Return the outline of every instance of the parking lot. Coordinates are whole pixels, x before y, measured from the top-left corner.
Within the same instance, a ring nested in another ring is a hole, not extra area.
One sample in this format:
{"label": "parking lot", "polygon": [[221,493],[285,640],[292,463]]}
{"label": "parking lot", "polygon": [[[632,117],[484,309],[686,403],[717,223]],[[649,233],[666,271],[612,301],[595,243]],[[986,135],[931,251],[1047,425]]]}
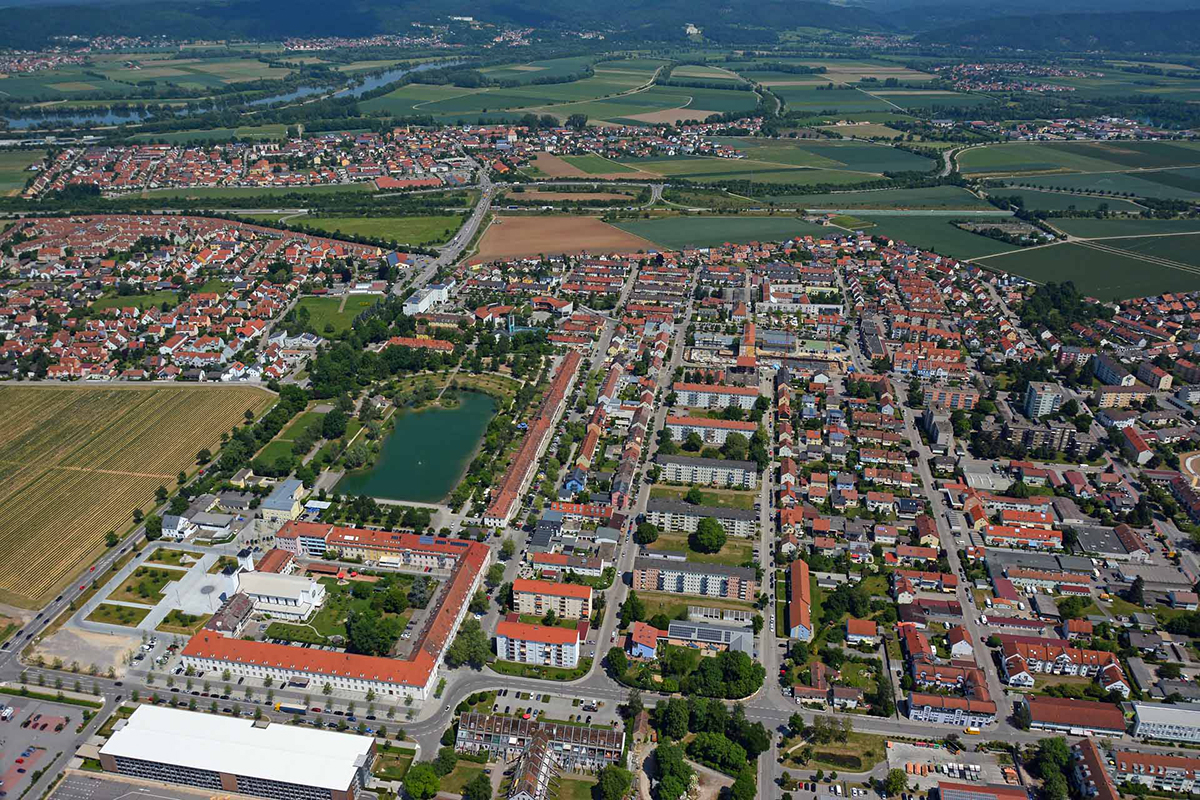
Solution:
{"label": "parking lot", "polygon": [[925,790],[933,788],[941,781],[987,784],[1005,784],[1003,771],[995,756],[985,752],[968,752],[975,743],[964,741],[965,750],[954,753],[944,747],[926,747],[900,742],[892,742],[887,751],[888,769],[900,769],[906,772],[910,788]]}
{"label": "parking lot", "polygon": [[0,797],[18,797],[28,786],[34,774],[54,763],[60,766],[74,753],[75,728],[82,722],[82,707],[6,695],[1,695],[0,703],[5,706],[0,715]]}

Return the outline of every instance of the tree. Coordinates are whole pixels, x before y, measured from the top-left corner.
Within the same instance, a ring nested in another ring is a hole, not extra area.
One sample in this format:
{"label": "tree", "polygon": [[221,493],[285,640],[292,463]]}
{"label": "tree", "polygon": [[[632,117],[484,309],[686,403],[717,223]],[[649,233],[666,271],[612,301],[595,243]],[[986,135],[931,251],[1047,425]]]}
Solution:
{"label": "tree", "polygon": [[627,655],[621,647],[614,646],[607,652],[607,662],[613,673],[619,676],[624,674],[628,669],[629,663]]}
{"label": "tree", "polygon": [[353,611],[347,616],[346,624],[348,651],[367,655],[384,656],[389,652],[398,635],[394,619],[384,620],[372,607],[359,611]]}
{"label": "tree", "polygon": [[488,637],[483,631],[479,621],[469,617],[463,623],[453,642],[446,651],[445,657],[447,664],[453,667],[468,664],[476,669],[482,669],[491,656],[491,645]]}
{"label": "tree", "polygon": [[694,505],[703,505],[703,494],[698,487],[693,486],[689,489],[684,498],[685,502]]}
{"label": "tree", "polygon": [[463,787],[462,794],[463,800],[491,800],[492,796],[491,782],[485,773],[480,773]]}
{"label": "tree", "polygon": [[615,765],[610,765],[603,768],[597,775],[597,781],[592,790],[592,800],[621,800],[628,795],[632,784],[633,774],[629,771]]}
{"label": "tree", "polygon": [[755,635],[759,634],[762,630],[764,625],[764,621],[761,614],[756,614],[752,619],[752,630]]}
{"label": "tree", "polygon": [[165,486],[161,485],[156,489],[155,497],[158,504],[165,503],[169,493]]}
{"label": "tree", "polygon": [[648,522],[641,522],[638,526],[633,536],[634,541],[638,544],[645,545],[652,543],[657,540],[659,533],[658,527],[652,523]]}
{"label": "tree", "polygon": [[201,449],[197,454],[196,459],[197,463],[201,465],[207,464],[208,462],[212,460],[212,453],[207,449]]}
{"label": "tree", "polygon": [[344,435],[348,422],[346,414],[336,407],[325,415],[321,428],[323,438],[328,439],[336,439]]}
{"label": "tree", "polygon": [[890,769],[883,782],[883,791],[889,796],[897,796],[903,792],[907,791],[908,785],[907,777],[905,771],[901,769]]}
{"label": "tree", "polygon": [[575,113],[568,116],[566,122],[566,126],[577,130],[582,130],[587,124],[589,115],[581,113]]}
{"label": "tree", "polygon": [[498,585],[503,581],[504,575],[504,565],[495,562],[489,569],[486,575],[486,580],[489,585],[494,586]]}
{"label": "tree", "polygon": [[453,771],[458,761],[458,756],[453,746],[443,746],[438,750],[438,754],[432,762],[434,770],[439,777],[443,777]]}
{"label": "tree", "polygon": [[727,537],[724,529],[715,518],[707,517],[699,521],[696,531],[689,538],[689,545],[698,552],[711,554],[719,552],[726,542]]}
{"label": "tree", "polygon": [[646,615],[645,606],[637,595],[635,591],[630,590],[620,609],[621,623],[622,627],[628,627],[632,622],[644,620]]}
{"label": "tree", "polygon": [[1128,595],[1127,599],[1132,603],[1145,608],[1145,598],[1144,589],[1145,581],[1139,574],[1135,579],[1128,591]]}
{"label": "tree", "polygon": [[729,795],[732,800],[754,800],[757,793],[757,786],[755,770],[753,766],[747,764],[743,766],[730,790]]}
{"label": "tree", "polygon": [[549,608],[541,621],[542,625],[549,627],[554,626],[557,622],[557,617],[553,608]]}
{"label": "tree", "polygon": [[145,525],[145,535],[148,541],[154,541],[162,537],[162,519],[156,514],[151,514],[145,518],[144,527]]}
{"label": "tree", "polygon": [[115,531],[109,531],[105,536],[105,545],[110,548],[116,546],[119,542],[119,538]]}
{"label": "tree", "polygon": [[403,780],[405,791],[416,800],[427,800],[437,794],[440,786],[440,779],[432,764],[428,762],[420,762],[413,765],[406,774]]}
{"label": "tree", "polygon": [[506,537],[501,544],[501,554],[504,559],[510,559],[516,553],[516,546],[512,539]]}

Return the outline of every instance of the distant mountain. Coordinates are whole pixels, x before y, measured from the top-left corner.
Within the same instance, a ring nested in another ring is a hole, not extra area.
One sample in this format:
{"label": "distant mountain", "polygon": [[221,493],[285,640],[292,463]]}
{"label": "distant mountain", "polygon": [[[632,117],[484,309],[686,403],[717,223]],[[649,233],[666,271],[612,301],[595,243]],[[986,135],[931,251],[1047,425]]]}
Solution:
{"label": "distant mountain", "polygon": [[958,45],[986,48],[1018,48],[1026,50],[1140,52],[1180,53],[1195,52],[1200,46],[1200,10],[1177,10],[1110,13],[1065,13],[994,17],[929,30],[916,36],[916,42]]}
{"label": "distant mountain", "polygon": [[798,25],[846,30],[882,30],[888,27],[873,10],[810,0],[560,0],[551,4],[540,0],[357,0],[332,4],[318,0],[202,0],[198,2],[92,2],[88,0],[0,0],[0,4],[21,3],[4,9],[0,33],[0,46],[35,46],[53,35],[165,35],[169,37],[274,39],[287,36],[357,35],[408,30],[411,22],[445,21],[448,15],[468,15],[485,22],[518,24],[548,29],[590,27],[614,32],[617,39],[638,38],[685,41],[684,23],[698,24],[719,41],[775,41],[778,31]]}

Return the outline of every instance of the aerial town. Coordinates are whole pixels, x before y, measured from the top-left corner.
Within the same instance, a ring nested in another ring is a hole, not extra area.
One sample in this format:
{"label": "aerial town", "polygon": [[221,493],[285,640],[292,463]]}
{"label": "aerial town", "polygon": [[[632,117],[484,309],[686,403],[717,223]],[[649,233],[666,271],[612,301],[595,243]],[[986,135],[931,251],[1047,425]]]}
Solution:
{"label": "aerial town", "polygon": [[242,800],[1158,800],[1200,792],[1200,242],[1200,65],[1152,37],[1191,29],[1187,10],[1135,26],[1113,9],[1070,16],[943,8],[940,24],[867,20],[875,8],[800,1],[780,31],[746,23],[755,7],[696,5],[695,16],[565,2],[560,14],[355,0],[335,26],[324,9],[175,4],[168,11],[114,0],[46,6],[18,0],[0,22],[0,776],[0,800]]}

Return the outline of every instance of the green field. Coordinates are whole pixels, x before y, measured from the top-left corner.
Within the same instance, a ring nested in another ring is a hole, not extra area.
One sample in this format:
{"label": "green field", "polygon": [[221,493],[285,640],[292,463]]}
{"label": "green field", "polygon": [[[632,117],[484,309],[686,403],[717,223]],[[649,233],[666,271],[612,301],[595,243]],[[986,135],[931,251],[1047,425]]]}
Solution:
{"label": "green field", "polygon": [[481,70],[488,77],[496,80],[513,81],[527,83],[540,78],[559,78],[578,73],[595,60],[593,56],[576,56],[488,67]]}
{"label": "green field", "polygon": [[[887,111],[892,107],[885,101],[855,89],[818,90],[816,86],[772,86],[771,91],[783,100],[787,111],[797,111],[836,116],[844,112]],[[806,76],[794,76],[801,79]]]}
{"label": "green field", "polygon": [[165,301],[171,308],[178,304],[178,294],[168,290],[162,290],[151,293],[138,295],[112,295],[100,298],[92,303],[91,309],[96,311],[111,308],[117,308],[136,307],[140,309],[151,307],[160,307]]}
{"label": "green field", "polygon": [[141,53],[133,57],[127,54],[106,54],[95,56],[90,64],[70,65],[55,69],[0,78],[0,93],[8,99],[25,100],[67,100],[93,98],[102,92],[107,99],[126,97],[141,88],[138,84],[194,90],[216,89],[247,81],[283,79],[292,73],[291,69],[271,66],[254,58],[173,58],[168,53]]}
{"label": "green field", "polygon": [[1009,143],[969,149],[959,154],[957,161],[963,174],[980,173],[1010,174],[1061,171],[1096,172],[1200,165],[1200,147],[1191,143],[1173,142],[1121,142]]}
{"label": "green field", "polygon": [[123,605],[101,603],[85,618],[89,621],[128,627],[137,627],[152,609],[148,607],[139,608]]}
{"label": "green field", "polygon": [[[296,307],[308,309],[312,326],[318,333],[323,335],[343,333],[349,329],[353,321],[360,313],[376,304],[381,298],[376,295],[351,295],[347,297],[320,297],[308,296],[300,298]],[[341,312],[337,311],[345,299],[345,305]],[[328,331],[328,326],[332,326],[332,331]]]}
{"label": "green field", "polygon": [[736,137],[717,137],[716,140],[742,150],[750,160],[793,166],[820,167],[878,174],[883,172],[928,171],[937,166],[934,160],[886,145],[852,141],[816,140],[782,140]]}
{"label": "green field", "polygon": [[1081,211],[1095,211],[1103,208],[1115,212],[1137,213],[1143,210],[1141,206],[1123,199],[1070,194],[1066,193],[1025,189],[994,189],[988,191],[992,196],[1008,198],[1015,196],[1021,198],[1027,210],[1064,211],[1073,209]]}
{"label": "green field", "polygon": [[1052,221],[1056,227],[1073,236],[1084,238],[1098,238],[1120,236],[1132,236],[1200,232],[1200,220],[1164,220],[1142,219],[1120,220],[1102,220],[1081,218],[1079,219],[1061,219]]}
{"label": "green field", "polygon": [[[701,504],[705,506],[733,508],[745,510],[750,510],[758,494],[753,491],[746,491],[707,489],[700,488]],[[653,485],[651,489],[651,498],[683,501],[690,488],[685,487],[662,485]]]}
{"label": "green field", "polygon": [[959,229],[952,224],[952,220],[987,219],[997,219],[997,217],[953,217],[942,215],[876,215],[867,212],[855,214],[861,219],[876,224],[870,231],[873,236],[886,236],[914,246],[932,250],[940,254],[964,259],[990,255],[1014,249],[1012,245]]}
{"label": "green field", "polygon": [[242,139],[282,139],[286,134],[287,125],[281,123],[256,126],[241,126],[234,128],[222,128],[151,134],[136,134],[128,140],[135,142],[166,142],[171,144],[210,140],[223,141],[235,138]]}
{"label": "green field", "polygon": [[650,220],[621,221],[614,224],[623,230],[650,240],[667,249],[716,246],[727,242],[736,243],[754,241],[780,241],[793,237],[810,234],[819,236],[829,233],[828,228],[792,217],[777,216],[769,217],[731,217],[682,216]]}
{"label": "green field", "polygon": [[857,192],[839,192],[814,195],[789,195],[766,198],[778,205],[790,207],[813,208],[896,209],[992,209],[991,205],[961,187],[949,186],[938,186],[926,188],[906,189],[892,189]]}
{"label": "green field", "polygon": [[[1124,195],[1157,199],[1170,199],[1193,200],[1200,198],[1200,191],[1184,186],[1173,185],[1167,181],[1190,183],[1189,177],[1180,170],[1154,172],[1127,173],[1119,172],[1101,172],[1085,174],[1062,174],[1024,177],[1010,181],[1010,185],[1019,185],[1065,191],[1071,190],[1115,195]],[[1174,180],[1182,177],[1183,181]]]}
{"label": "green field", "polygon": [[424,105],[474,93],[475,90],[452,86],[444,86],[417,84],[409,84],[400,87],[382,96],[359,102],[360,108],[367,113],[381,111],[397,116],[402,116],[424,113]]}
{"label": "green field", "polygon": [[[1156,294],[1167,291],[1192,291],[1200,288],[1200,274],[1162,266],[1121,252],[1104,251],[1078,243],[1064,243],[978,260],[982,266],[1012,273],[1040,282],[1056,282],[1073,281],[1082,293],[1104,300],[1117,300]],[[1130,240],[1112,240],[1100,244],[1115,245],[1130,242],[1146,242],[1145,238]],[[1170,237],[1181,239],[1189,237]]]}
{"label": "green field", "polygon": [[40,162],[44,158],[46,150],[10,150],[0,152],[0,196],[18,193],[24,187],[26,182],[34,173],[27,171],[30,165]]}
{"label": "green field", "polygon": [[465,217],[461,215],[431,215],[406,217],[322,217],[306,216],[295,219],[301,224],[337,235],[364,236],[411,245],[441,244],[451,238],[461,225]]}
{"label": "green field", "polygon": [[593,154],[579,156],[562,156],[563,160],[580,170],[589,174],[624,173],[631,173],[637,170],[618,162]]}

